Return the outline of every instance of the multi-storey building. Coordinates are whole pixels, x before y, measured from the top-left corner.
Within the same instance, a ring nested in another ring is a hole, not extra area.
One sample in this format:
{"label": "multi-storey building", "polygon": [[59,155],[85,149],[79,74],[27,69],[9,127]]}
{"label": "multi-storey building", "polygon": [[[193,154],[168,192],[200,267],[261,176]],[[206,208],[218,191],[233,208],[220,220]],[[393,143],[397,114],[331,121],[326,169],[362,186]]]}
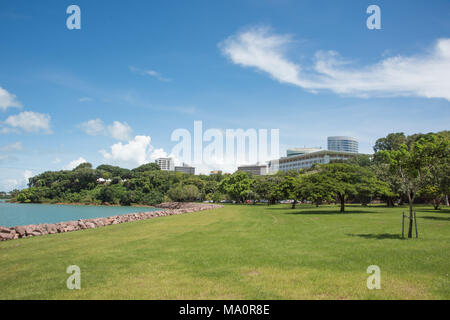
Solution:
{"label": "multi-storey building", "polygon": [[357,155],[357,154],[350,152],[346,152],[326,150],[322,150],[318,151],[312,152],[286,157],[275,160],[269,161],[269,173],[275,173],[279,171],[285,172],[290,170],[294,170],[305,169],[309,168],[316,164],[325,164],[329,163],[334,160],[346,160]]}
{"label": "multi-storey building", "polygon": [[338,151],[354,153],[358,153],[358,142],[355,138],[351,137],[343,136],[331,136],[333,137],[328,137],[328,150],[333,151]]}
{"label": "multi-storey building", "polygon": [[238,171],[241,171],[251,173],[254,175],[259,175],[257,176],[266,175],[268,172],[268,165],[266,164],[257,164],[253,165],[246,165],[240,166],[238,167]]}
{"label": "multi-storey building", "polygon": [[154,161],[159,165],[159,166],[161,170],[168,171],[174,171],[174,162],[172,158],[159,158]]}
{"label": "multi-storey building", "polygon": [[194,174],[195,176],[195,167],[190,166],[184,163],[183,164],[182,166],[175,166],[175,171],[178,172],[182,172],[188,174]]}

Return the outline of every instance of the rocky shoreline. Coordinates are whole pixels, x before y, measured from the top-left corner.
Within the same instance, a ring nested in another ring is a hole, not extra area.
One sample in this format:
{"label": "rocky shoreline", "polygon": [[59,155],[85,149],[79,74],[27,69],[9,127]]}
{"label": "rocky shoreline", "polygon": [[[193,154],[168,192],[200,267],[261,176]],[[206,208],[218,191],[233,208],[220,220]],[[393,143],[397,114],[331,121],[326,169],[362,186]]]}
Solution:
{"label": "rocky shoreline", "polygon": [[52,234],[69,232],[88,229],[92,229],[111,225],[160,217],[200,211],[214,209],[223,207],[222,205],[198,203],[176,203],[170,202],[168,203],[163,203],[154,207],[164,209],[160,211],[133,213],[102,218],[82,219],[75,221],[62,222],[54,224],[46,224],[30,225],[11,227],[4,227],[0,226],[0,241],[11,240],[22,238]]}

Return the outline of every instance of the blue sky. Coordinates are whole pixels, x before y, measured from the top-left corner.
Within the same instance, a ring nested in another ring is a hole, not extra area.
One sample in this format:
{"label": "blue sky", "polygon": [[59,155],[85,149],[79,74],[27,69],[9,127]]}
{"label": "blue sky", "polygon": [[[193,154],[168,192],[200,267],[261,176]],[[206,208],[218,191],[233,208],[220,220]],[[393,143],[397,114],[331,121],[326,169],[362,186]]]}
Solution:
{"label": "blue sky", "polygon": [[[446,0],[422,1],[291,1],[287,0],[215,1],[44,1],[1,0],[0,9],[0,191],[22,186],[26,177],[47,170],[59,170],[85,160],[97,165],[107,163],[133,167],[164,152],[169,154],[175,143],[170,140],[171,133],[179,127],[193,131],[193,120],[202,120],[204,128],[280,129],[280,153],[289,147],[326,147],[326,137],[330,135],[350,135],[359,139],[361,152],[370,153],[375,140],[392,132],[416,133],[449,129],[450,117],[450,2]],[[66,9],[71,3],[81,7],[81,30],[68,30]],[[374,3],[381,8],[381,30],[368,30],[366,8]],[[136,136],[151,137],[151,141],[135,140]],[[135,152],[135,156],[124,155],[119,152]]]}

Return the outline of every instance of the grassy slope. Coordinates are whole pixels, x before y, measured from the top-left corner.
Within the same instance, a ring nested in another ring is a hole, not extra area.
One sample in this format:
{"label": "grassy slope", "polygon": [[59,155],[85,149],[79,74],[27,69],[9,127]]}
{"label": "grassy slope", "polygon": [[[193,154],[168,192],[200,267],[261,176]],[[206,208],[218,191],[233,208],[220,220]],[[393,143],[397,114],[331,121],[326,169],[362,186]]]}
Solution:
{"label": "grassy slope", "polygon": [[[261,206],[228,206],[223,209],[161,218],[63,234],[0,242],[0,299],[26,298],[61,299],[252,299],[371,299],[390,298],[409,299],[450,298],[450,211],[433,212],[430,207],[417,207],[420,239],[400,240],[401,214],[406,208],[389,209],[382,207],[363,208],[359,206],[348,207],[348,213],[339,215],[337,207],[320,207],[300,206],[296,211],[282,205],[273,207]],[[67,277],[66,268],[74,263],[81,268],[82,290],[68,290],[65,284]],[[367,267],[373,264],[381,266],[382,290],[366,289]]]}

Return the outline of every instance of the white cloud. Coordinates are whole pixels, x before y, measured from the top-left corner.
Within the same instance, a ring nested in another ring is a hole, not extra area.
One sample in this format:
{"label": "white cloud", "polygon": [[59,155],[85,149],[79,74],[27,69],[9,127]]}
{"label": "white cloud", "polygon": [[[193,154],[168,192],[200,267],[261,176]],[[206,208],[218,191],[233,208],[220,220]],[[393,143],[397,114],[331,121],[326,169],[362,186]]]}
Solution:
{"label": "white cloud", "polygon": [[121,141],[127,141],[131,139],[132,129],[129,125],[125,122],[114,121],[111,125],[105,126],[102,120],[97,118],[97,119],[90,120],[82,123],[79,126],[85,133],[92,136],[101,135],[110,135],[115,139]]}
{"label": "white cloud", "polygon": [[315,62],[312,69],[304,69],[300,64],[290,61],[286,56],[287,45],[292,41],[290,36],[271,33],[268,28],[256,28],[233,35],[219,44],[223,54],[230,58],[233,63],[246,67],[253,67],[267,73],[280,82],[292,84],[314,92],[321,90],[330,90],[336,93],[362,97],[377,96],[413,96],[431,98],[443,98],[450,101],[450,38],[439,39],[432,49],[425,54],[415,55],[409,57],[399,56],[386,58],[373,65],[358,67],[352,67],[349,61],[344,61],[335,51],[319,52],[315,55]]}
{"label": "white cloud", "polygon": [[103,150],[98,151],[103,155],[105,161],[109,163],[118,165],[130,168],[134,168],[143,164],[153,162],[160,157],[167,157],[167,153],[162,149],[155,149],[151,144],[151,136],[135,136],[132,140],[127,143],[118,142],[110,147],[110,152]]}
{"label": "white cloud", "polygon": [[[9,116],[4,123],[15,129],[21,129],[27,132],[36,132],[43,131],[46,133],[51,133],[50,126],[50,116],[46,114],[39,113],[30,111],[25,111],[15,115]],[[11,128],[6,128],[7,132]]]}
{"label": "white cloud", "polygon": [[6,90],[1,87],[0,88],[0,110],[5,110],[9,108],[10,107],[18,107],[20,108],[22,106],[20,102],[17,99],[15,95],[10,93]]}
{"label": "white cloud", "polygon": [[9,155],[4,155],[0,154],[0,163],[8,162],[17,160],[18,159],[13,156]]}
{"label": "white cloud", "polygon": [[92,102],[93,100],[92,98],[88,97],[83,97],[79,99],[79,102]]}
{"label": "white cloud", "polygon": [[61,159],[57,157],[57,159],[56,157],[54,161],[51,162],[54,164],[59,164],[61,161]]}
{"label": "white cloud", "polygon": [[157,149],[155,149],[151,152],[150,156],[150,160],[153,161],[157,159],[158,158],[164,158],[168,157],[167,153],[161,148]]}
{"label": "white cloud", "polygon": [[65,170],[72,170],[82,163],[86,163],[87,161],[83,158],[81,157],[77,159],[72,161],[67,165],[62,168]]}
{"label": "white cloud", "polygon": [[109,153],[104,150],[99,150],[105,159],[117,164],[121,164],[127,166],[138,166],[146,163],[150,161],[150,153],[152,149],[151,143],[151,138],[148,136],[136,136],[134,139],[125,144],[121,142],[115,144],[111,146],[111,152]]}
{"label": "white cloud", "polygon": [[25,185],[27,185],[29,181],[29,178],[33,177],[32,171],[29,170],[25,170],[23,174],[24,180],[25,181]]}
{"label": "white cloud", "polygon": [[11,191],[14,189],[21,189],[27,187],[28,181],[33,175],[32,171],[28,170],[10,170],[6,172],[0,172],[0,191],[7,191],[5,192]]}
{"label": "white cloud", "polygon": [[0,181],[0,191],[8,192],[18,188],[20,183],[15,179],[5,179],[7,180]]}
{"label": "white cloud", "polygon": [[131,130],[131,128],[126,122],[122,123],[118,121],[114,121],[113,124],[108,126],[108,130],[110,135],[117,140],[123,141],[127,141],[131,139],[132,128]]}
{"label": "white cloud", "polygon": [[146,75],[151,76],[161,81],[166,82],[170,81],[172,80],[164,77],[158,72],[154,70],[145,70],[137,68],[133,66],[130,66],[129,69],[131,72],[139,74],[144,76]]}
{"label": "white cloud", "polygon": [[94,136],[96,135],[103,134],[105,129],[104,125],[101,119],[93,119],[95,120],[90,120],[82,123],[81,122],[80,127],[86,134]]}
{"label": "white cloud", "polygon": [[2,147],[0,147],[0,151],[4,152],[15,151],[19,151],[23,149],[23,146],[21,142],[17,142],[15,143],[9,144]]}

